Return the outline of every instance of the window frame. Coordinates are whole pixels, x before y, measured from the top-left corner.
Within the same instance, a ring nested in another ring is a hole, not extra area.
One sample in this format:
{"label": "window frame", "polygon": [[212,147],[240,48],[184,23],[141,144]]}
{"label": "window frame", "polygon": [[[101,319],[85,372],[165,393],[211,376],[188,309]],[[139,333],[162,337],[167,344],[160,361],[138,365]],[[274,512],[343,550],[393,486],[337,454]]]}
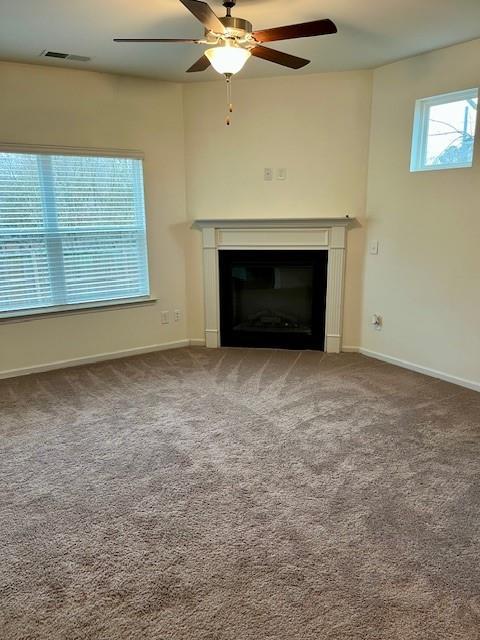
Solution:
{"label": "window frame", "polygon": [[124,307],[129,307],[149,305],[157,302],[157,298],[150,296],[141,297],[107,300],[95,302],[81,303],[73,303],[69,305],[64,305],[44,307],[38,307],[30,309],[24,309],[17,311],[6,311],[0,314],[0,324],[7,323],[20,322],[64,315],[73,315],[91,312],[115,310]]}
{"label": "window frame", "polygon": [[438,105],[451,103],[473,98],[479,99],[479,91],[478,87],[473,87],[468,89],[450,92],[416,100],[415,105],[411,149],[410,172],[420,172],[472,168],[473,166],[478,122],[479,117],[477,107],[477,117],[474,138],[474,145],[471,162],[467,163],[449,163],[434,165],[426,164],[425,160],[428,138],[429,118],[430,108]]}
{"label": "window frame", "polygon": [[55,316],[58,315],[111,310],[125,306],[129,307],[137,305],[144,305],[158,301],[151,293],[150,262],[148,222],[144,174],[144,152],[133,150],[72,147],[6,143],[0,142],[0,153],[27,154],[54,156],[73,156],[114,158],[139,160],[142,164],[142,182],[141,187],[144,210],[145,241],[147,281],[149,294],[132,297],[104,299],[66,304],[16,309],[12,309],[5,311],[0,311],[0,323],[7,322],[24,321]]}

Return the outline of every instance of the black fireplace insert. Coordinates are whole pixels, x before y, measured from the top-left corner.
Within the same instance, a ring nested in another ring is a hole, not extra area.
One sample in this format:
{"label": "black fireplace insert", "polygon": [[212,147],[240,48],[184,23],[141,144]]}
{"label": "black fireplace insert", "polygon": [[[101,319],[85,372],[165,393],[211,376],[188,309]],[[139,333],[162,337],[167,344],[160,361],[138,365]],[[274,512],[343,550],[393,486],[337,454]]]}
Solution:
{"label": "black fireplace insert", "polygon": [[268,347],[275,348],[324,350],[328,252],[323,250],[220,250],[219,255],[220,295],[220,326],[222,346]]}

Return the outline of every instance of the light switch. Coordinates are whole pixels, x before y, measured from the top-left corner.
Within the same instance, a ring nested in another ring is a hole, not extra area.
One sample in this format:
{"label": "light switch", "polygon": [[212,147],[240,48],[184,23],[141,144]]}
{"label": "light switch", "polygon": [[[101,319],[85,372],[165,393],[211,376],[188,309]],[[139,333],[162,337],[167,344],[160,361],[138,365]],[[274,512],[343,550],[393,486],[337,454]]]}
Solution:
{"label": "light switch", "polygon": [[369,247],[369,253],[372,255],[378,255],[379,251],[379,244],[378,240],[374,240],[376,241],[371,241]]}
{"label": "light switch", "polygon": [[283,181],[287,179],[287,169],[285,168],[279,168],[278,170],[277,168],[276,178],[277,180],[281,180]]}

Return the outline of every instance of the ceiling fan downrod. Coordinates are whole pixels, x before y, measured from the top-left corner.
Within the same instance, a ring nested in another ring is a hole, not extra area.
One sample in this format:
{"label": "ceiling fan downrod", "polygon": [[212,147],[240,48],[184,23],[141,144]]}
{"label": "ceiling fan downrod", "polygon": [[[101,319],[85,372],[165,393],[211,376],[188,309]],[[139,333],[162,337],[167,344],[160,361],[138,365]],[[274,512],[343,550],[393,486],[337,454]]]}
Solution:
{"label": "ceiling fan downrod", "polygon": [[236,3],[236,0],[225,0],[223,3],[223,5],[226,9],[226,17],[231,17],[231,10],[235,7]]}

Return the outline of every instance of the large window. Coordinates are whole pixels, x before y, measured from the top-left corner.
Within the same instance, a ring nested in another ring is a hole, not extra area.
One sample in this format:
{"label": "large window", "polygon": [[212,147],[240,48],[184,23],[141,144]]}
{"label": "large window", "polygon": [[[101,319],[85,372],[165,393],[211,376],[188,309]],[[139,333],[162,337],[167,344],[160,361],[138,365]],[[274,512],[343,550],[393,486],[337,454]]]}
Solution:
{"label": "large window", "polygon": [[421,99],[416,102],[412,143],[411,171],[420,171],[471,167],[473,162],[474,141],[477,117],[478,101],[478,88]]}
{"label": "large window", "polygon": [[0,152],[0,317],[60,308],[143,298],[149,295],[143,189],[142,160],[134,158]]}

